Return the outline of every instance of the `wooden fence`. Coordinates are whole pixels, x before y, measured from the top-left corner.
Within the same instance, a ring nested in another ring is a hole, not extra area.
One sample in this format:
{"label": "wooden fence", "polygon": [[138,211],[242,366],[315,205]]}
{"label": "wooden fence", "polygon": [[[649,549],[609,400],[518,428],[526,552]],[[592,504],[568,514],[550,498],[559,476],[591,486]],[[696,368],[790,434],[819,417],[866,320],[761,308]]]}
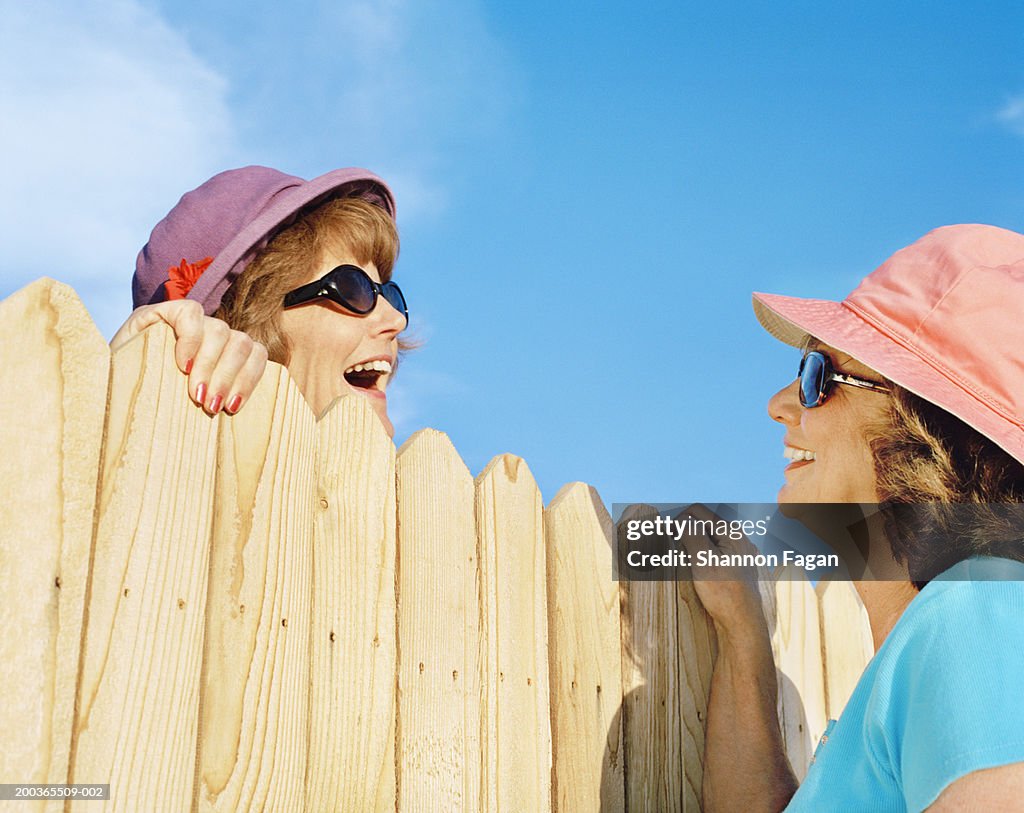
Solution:
{"label": "wooden fence", "polygon": [[[445,435],[426,428],[396,450],[362,398],[344,398],[317,421],[283,368],[271,364],[253,398],[237,416],[208,417],[188,401],[185,379],[173,365],[169,330],[153,327],[112,355],[73,290],[44,279],[0,302],[0,430],[2,441],[0,524],[0,782],[110,783],[110,801],[5,803],[20,810],[666,811],[699,809],[704,717],[717,641],[690,583],[616,583],[611,577],[611,521],[596,491],[581,483],[566,485],[546,508],[526,462],[500,454],[474,479]],[[780,673],[780,715],[790,756],[801,775],[828,716],[837,716],[871,650],[864,612],[849,584],[831,583],[820,595],[805,581],[779,580],[764,589]]]}

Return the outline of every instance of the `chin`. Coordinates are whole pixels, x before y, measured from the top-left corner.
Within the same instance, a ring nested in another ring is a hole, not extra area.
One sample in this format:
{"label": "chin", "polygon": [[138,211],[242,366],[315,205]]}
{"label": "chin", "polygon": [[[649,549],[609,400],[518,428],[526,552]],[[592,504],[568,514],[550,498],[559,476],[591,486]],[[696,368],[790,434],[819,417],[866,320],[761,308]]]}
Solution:
{"label": "chin", "polygon": [[842,499],[826,499],[821,495],[817,493],[802,493],[799,489],[791,487],[787,485],[783,485],[780,489],[775,500],[779,504],[804,504],[835,503],[846,502]]}
{"label": "chin", "polygon": [[798,502],[806,502],[806,500],[800,500],[792,496],[787,490],[787,489],[784,485],[779,491],[776,497],[776,502],[781,505],[786,504],[790,504]]}
{"label": "chin", "polygon": [[780,487],[776,497],[776,502],[780,504],[804,502],[809,502],[813,501],[806,498],[806,495],[801,495],[800,490],[787,481]]}

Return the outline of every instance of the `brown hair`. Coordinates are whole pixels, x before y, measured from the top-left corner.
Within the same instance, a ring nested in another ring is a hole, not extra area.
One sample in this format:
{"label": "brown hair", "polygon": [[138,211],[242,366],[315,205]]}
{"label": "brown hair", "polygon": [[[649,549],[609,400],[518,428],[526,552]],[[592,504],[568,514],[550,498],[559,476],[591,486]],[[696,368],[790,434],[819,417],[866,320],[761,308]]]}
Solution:
{"label": "brown hair", "polygon": [[878,495],[886,520],[887,535],[896,560],[907,563],[913,581],[919,588],[951,565],[975,555],[992,555],[1024,561],[1024,465],[986,437],[941,408],[893,384],[889,428],[869,439],[874,461]]}
{"label": "brown hair", "polygon": [[[399,251],[399,241],[394,222],[384,210],[358,197],[345,197],[330,200],[300,214],[295,221],[273,237],[228,290],[214,315],[267,346],[269,360],[286,365],[290,359],[290,349],[281,325],[282,302],[286,293],[306,282],[328,250],[347,250],[359,264],[375,264],[383,283],[389,280]],[[409,343],[399,339],[399,350],[409,349]]]}

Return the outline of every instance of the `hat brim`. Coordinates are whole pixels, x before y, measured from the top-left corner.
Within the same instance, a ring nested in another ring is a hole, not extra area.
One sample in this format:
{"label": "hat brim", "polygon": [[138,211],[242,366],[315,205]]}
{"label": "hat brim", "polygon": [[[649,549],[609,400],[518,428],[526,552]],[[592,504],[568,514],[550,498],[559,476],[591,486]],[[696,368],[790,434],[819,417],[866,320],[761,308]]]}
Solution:
{"label": "hat brim", "polygon": [[913,347],[889,334],[864,318],[847,304],[825,300],[807,299],[762,293],[753,293],[753,307],[759,322],[772,335],[790,346],[799,347],[811,336],[856,359],[905,389],[944,409],[993,441],[1020,462],[1024,462],[1024,429],[1014,417],[955,378],[942,368],[940,361],[925,357]]}
{"label": "hat brim", "polygon": [[225,292],[240,272],[235,268],[239,263],[264,246],[269,238],[283,226],[287,225],[301,211],[321,201],[342,196],[346,186],[373,184],[380,189],[373,197],[373,202],[382,207],[394,220],[396,212],[393,196],[383,180],[366,170],[348,168],[335,170],[308,181],[296,178],[297,184],[282,189],[275,194],[273,201],[262,213],[247,225],[220,251],[189,293],[187,298],[201,302],[207,315],[212,315],[217,309]]}

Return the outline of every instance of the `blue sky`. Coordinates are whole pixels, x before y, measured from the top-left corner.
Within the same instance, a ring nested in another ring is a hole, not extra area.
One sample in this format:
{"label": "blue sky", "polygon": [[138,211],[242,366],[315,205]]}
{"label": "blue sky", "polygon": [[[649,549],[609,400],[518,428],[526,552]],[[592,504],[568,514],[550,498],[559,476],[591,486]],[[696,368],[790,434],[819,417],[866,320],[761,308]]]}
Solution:
{"label": "blue sky", "polygon": [[760,331],[750,308],[751,290],[840,298],[892,252],[942,224],[980,221],[1024,231],[1024,5],[942,3],[503,3],[466,0],[220,4],[142,0],[24,3],[0,0],[10,45],[0,55],[0,159],[3,163],[1,296],[46,273],[74,285],[108,338],[127,314],[133,259],[154,224],[184,192],[220,169],[261,162],[308,178],[338,166],[363,165],[388,178],[397,193],[403,249],[396,275],[411,302],[414,333],[425,345],[405,362],[390,397],[400,440],[424,425],[447,431],[474,473],[501,451],[523,455],[549,500],[563,483],[580,479],[595,485],[607,502],[771,501],[782,478],[781,431],[766,417],[765,401],[794,374],[798,356]]}

